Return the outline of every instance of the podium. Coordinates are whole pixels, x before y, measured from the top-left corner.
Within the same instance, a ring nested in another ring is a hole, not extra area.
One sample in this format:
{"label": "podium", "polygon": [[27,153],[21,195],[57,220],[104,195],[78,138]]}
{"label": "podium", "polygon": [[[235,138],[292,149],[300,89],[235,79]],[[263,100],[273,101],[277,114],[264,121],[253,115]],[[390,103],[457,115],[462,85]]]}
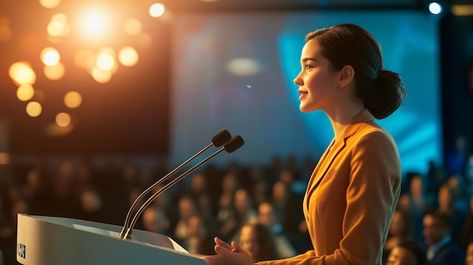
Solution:
{"label": "podium", "polygon": [[112,225],[86,221],[76,219],[18,214],[17,249],[17,261],[22,264],[29,265],[113,265],[127,265],[136,264],[145,265],[168,264],[191,265],[205,265],[208,263],[203,259],[193,256],[167,236],[140,230],[133,230],[133,240],[123,240],[118,236],[122,227]]}

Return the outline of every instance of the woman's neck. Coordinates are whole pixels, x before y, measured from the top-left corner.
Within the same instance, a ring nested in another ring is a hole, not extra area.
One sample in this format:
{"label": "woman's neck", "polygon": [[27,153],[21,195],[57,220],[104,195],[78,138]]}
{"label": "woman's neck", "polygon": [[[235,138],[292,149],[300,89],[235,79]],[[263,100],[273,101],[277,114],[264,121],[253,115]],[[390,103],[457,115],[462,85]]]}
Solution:
{"label": "woman's neck", "polygon": [[363,115],[364,109],[365,109],[361,101],[357,101],[350,104],[340,104],[330,110],[324,110],[329,118],[333,128],[334,134],[336,140],[342,134],[345,128],[357,118],[361,115]]}

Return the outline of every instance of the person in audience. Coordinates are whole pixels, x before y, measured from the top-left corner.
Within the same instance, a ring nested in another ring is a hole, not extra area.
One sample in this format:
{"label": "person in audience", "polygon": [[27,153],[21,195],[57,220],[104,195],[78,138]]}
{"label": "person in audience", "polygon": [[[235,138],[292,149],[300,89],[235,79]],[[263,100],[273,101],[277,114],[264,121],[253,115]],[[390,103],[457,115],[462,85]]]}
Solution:
{"label": "person in audience", "polygon": [[257,262],[276,258],[275,248],[273,242],[274,242],[269,231],[264,225],[254,222],[250,222],[243,226],[240,232],[239,240],[241,247],[251,258],[253,262]]}
{"label": "person in audience", "polygon": [[450,230],[452,238],[456,242],[460,242],[461,234],[461,230],[464,223],[465,217],[463,213],[453,207],[454,203],[452,193],[448,184],[445,184],[440,187],[438,194],[438,207],[437,211],[442,214],[446,216],[449,220]]}
{"label": "person in audience", "polygon": [[454,242],[451,235],[448,217],[442,213],[436,212],[429,212],[424,216],[423,223],[423,232],[426,244],[428,245],[426,257],[429,265],[442,265],[446,264],[453,265],[462,265],[464,260],[460,249]]}
{"label": "person in audience", "polygon": [[412,241],[401,241],[394,247],[390,253],[386,265],[427,265],[426,259],[425,252],[416,242]]}
{"label": "person in audience", "polygon": [[189,217],[196,213],[196,207],[194,202],[190,196],[186,195],[179,197],[178,205],[178,209],[179,219],[177,222],[174,233],[178,241],[182,241],[186,239],[188,235],[188,230],[187,232],[188,226],[187,224]]}
{"label": "person in audience", "polygon": [[209,229],[207,223],[208,223],[202,216],[197,214],[192,214],[187,221],[187,228],[188,234],[184,241],[183,245],[190,253],[194,254],[209,255],[213,253],[213,242],[212,238],[209,233]]}
{"label": "person in audience", "polygon": [[280,222],[276,218],[272,204],[268,202],[264,202],[259,205],[258,210],[258,222],[266,227],[270,233],[274,241],[275,250],[278,258],[286,258],[291,257],[297,254],[294,248],[291,244],[285,233],[284,228]]}
{"label": "person in audience", "polygon": [[142,224],[144,229],[151,232],[166,235],[170,235],[170,221],[168,217],[166,215],[164,211],[163,211],[159,208],[153,205],[149,207],[143,212],[142,220]]}
{"label": "person in audience", "polygon": [[409,227],[406,214],[400,210],[396,210],[394,214],[392,222],[390,226],[388,237],[384,246],[384,256],[387,257],[392,249],[400,243],[406,241],[409,237]]}
{"label": "person in audience", "polygon": [[467,246],[465,258],[465,265],[473,265],[473,241],[471,241]]}

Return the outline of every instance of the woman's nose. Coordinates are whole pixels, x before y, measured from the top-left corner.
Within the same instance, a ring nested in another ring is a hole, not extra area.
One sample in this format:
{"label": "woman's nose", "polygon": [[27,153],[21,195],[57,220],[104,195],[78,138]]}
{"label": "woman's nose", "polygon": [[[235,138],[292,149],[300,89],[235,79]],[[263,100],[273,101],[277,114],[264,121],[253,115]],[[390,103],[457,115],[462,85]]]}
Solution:
{"label": "woman's nose", "polygon": [[299,74],[294,80],[294,83],[299,86],[302,86],[304,84],[302,78],[301,79]]}

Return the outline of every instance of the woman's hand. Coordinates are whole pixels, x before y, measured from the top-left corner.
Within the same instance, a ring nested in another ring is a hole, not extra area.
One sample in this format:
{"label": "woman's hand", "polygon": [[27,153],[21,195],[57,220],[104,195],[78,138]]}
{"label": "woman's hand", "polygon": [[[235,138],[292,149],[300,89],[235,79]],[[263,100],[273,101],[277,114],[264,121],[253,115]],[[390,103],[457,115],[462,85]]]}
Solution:
{"label": "woman's hand", "polygon": [[231,245],[216,237],[214,240],[216,244],[214,248],[217,254],[218,255],[203,257],[208,263],[210,265],[218,265],[222,264],[235,265],[249,265],[253,264],[252,260],[249,254],[244,250],[241,247],[237,242],[233,241]]}

